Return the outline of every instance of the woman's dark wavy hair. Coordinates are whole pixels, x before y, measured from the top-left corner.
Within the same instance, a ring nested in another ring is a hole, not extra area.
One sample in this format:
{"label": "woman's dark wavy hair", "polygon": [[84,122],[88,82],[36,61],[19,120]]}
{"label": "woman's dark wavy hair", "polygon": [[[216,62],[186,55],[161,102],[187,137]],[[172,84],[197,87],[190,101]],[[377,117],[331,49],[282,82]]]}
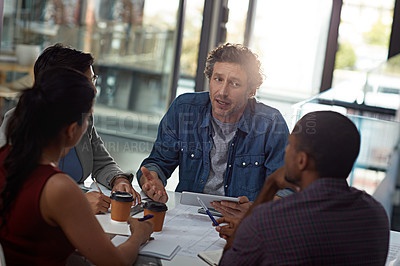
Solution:
{"label": "woman's dark wavy hair", "polygon": [[263,75],[260,62],[257,55],[248,48],[239,44],[235,44],[227,43],[222,45],[221,45],[210,52],[208,55],[205,68],[204,73],[209,80],[211,79],[216,61],[217,62],[235,63],[240,65],[244,71],[246,71],[248,82],[248,88],[251,90],[259,88],[263,82]]}
{"label": "woman's dark wavy hair", "polygon": [[[51,68],[43,72],[38,78],[33,87],[24,91],[21,96],[14,112],[9,121],[6,131],[6,143],[0,150],[9,149],[7,155],[2,163],[6,174],[6,181],[1,192],[0,217],[4,217],[10,208],[13,201],[26,181],[30,174],[37,166],[42,154],[43,148],[52,141],[57,140],[60,131],[66,126],[76,122],[81,126],[87,113],[91,110],[94,97],[94,90],[93,85],[90,79],[82,73],[71,68],[57,68]],[[4,219],[2,219],[2,225],[4,225]]]}

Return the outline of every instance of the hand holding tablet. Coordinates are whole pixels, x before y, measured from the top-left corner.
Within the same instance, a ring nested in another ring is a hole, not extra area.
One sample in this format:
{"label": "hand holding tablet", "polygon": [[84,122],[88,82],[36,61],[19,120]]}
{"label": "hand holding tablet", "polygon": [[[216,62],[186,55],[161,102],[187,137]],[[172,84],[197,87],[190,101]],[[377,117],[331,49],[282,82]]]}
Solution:
{"label": "hand holding tablet", "polygon": [[198,196],[208,209],[213,207],[210,204],[211,202],[216,201],[227,201],[239,203],[239,198],[216,195],[198,193],[183,191],[181,195],[181,198],[180,203],[184,205],[201,206],[197,198]]}

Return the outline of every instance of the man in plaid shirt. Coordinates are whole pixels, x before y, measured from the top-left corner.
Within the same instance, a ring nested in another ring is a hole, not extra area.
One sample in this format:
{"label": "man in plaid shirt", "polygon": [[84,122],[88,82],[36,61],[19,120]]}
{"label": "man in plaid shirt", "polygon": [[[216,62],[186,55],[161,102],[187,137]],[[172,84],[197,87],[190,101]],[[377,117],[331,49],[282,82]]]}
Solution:
{"label": "man in plaid shirt", "polygon": [[[355,188],[349,187],[346,180],[358,155],[360,146],[360,136],[354,124],[346,117],[338,113],[329,111],[321,111],[307,114],[298,122],[290,136],[286,150],[284,166],[268,177],[258,198],[233,235],[225,234],[224,230],[232,229],[236,223],[230,218],[220,218],[218,222],[228,222],[227,226],[217,227],[217,231],[228,240],[220,265],[369,265],[384,265],[387,257],[389,238],[389,223],[387,215],[382,205],[366,193]],[[296,186],[301,191],[279,200],[271,201],[276,191],[281,187],[286,187],[289,183]]]}

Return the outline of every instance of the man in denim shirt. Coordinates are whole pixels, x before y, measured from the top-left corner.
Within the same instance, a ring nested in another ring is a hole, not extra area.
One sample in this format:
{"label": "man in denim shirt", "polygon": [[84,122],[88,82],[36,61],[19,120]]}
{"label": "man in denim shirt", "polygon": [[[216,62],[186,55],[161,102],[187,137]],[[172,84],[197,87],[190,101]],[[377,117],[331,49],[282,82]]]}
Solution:
{"label": "man in denim shirt", "polygon": [[[175,169],[179,164],[179,182],[176,192],[188,191],[237,197],[242,196],[237,207],[233,206],[240,214],[247,210],[250,201],[254,200],[261,189],[267,176],[283,165],[284,152],[288,136],[288,129],[283,117],[278,110],[258,102],[254,98],[256,91],[262,83],[263,78],[260,68],[260,62],[255,54],[245,47],[240,45],[226,44],[216,48],[208,55],[206,68],[204,72],[209,79],[210,92],[194,93],[188,93],[177,97],[159,124],[158,135],[150,156],[143,161],[137,175],[138,181],[145,193],[155,201],[166,202],[168,198],[164,186]],[[224,207],[219,203],[216,208],[220,210]]]}

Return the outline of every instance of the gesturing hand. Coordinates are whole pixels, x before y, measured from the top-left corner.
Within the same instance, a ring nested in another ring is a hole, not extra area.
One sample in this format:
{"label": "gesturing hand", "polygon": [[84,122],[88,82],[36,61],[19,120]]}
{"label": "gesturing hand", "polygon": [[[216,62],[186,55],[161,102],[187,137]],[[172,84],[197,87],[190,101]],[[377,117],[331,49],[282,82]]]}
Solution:
{"label": "gesturing hand", "polygon": [[145,167],[141,167],[141,170],[143,174],[141,178],[140,177],[140,182],[142,186],[142,189],[147,196],[155,201],[166,203],[168,200],[168,196],[165,190],[164,186],[162,182],[158,177],[158,174],[154,171],[150,171]]}

